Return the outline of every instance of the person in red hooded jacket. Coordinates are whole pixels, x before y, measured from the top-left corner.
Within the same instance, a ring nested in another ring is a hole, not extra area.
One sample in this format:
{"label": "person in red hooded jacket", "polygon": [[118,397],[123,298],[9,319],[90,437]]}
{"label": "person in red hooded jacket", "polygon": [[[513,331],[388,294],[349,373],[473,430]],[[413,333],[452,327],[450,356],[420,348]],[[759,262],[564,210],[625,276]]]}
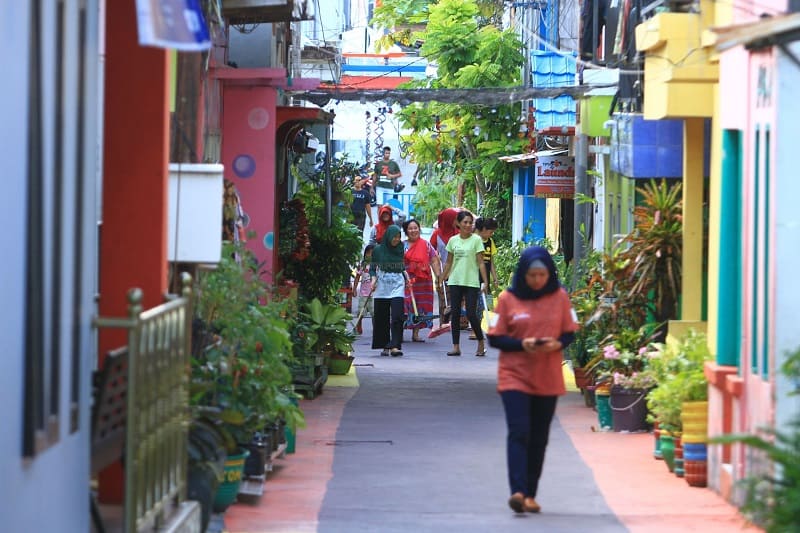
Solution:
{"label": "person in red hooded jacket", "polygon": [[390,205],[382,205],[378,212],[378,222],[373,227],[370,234],[369,244],[377,245],[382,242],[383,236],[387,228],[395,224],[393,217],[393,211]]}
{"label": "person in red hooded jacket", "polygon": [[[448,253],[446,248],[449,239],[459,232],[456,222],[457,217],[461,209],[457,208],[446,208],[440,212],[437,218],[437,226],[432,235],[429,242],[436,250],[439,256],[441,265],[446,263]],[[437,292],[441,316],[440,323],[444,324],[449,322],[449,315],[445,315],[446,308],[444,294],[444,287],[442,283],[437,283]]]}

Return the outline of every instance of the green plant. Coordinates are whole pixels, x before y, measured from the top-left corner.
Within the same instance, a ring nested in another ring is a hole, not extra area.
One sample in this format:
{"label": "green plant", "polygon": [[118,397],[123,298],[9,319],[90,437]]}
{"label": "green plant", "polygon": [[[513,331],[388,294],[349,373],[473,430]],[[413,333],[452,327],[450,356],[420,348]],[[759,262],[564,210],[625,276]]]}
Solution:
{"label": "green plant", "polygon": [[236,444],[248,444],[254,432],[262,429],[266,421],[282,417],[291,425],[303,424],[302,412],[291,403],[291,375],[287,364],[292,358],[290,341],[284,318],[287,306],[285,302],[270,297],[270,292],[258,274],[260,269],[252,253],[243,247],[225,243],[222,258],[216,270],[199,275],[193,332],[192,374],[190,403],[194,412],[215,423],[226,436],[225,440],[229,452],[235,451]]}
{"label": "green plant", "polygon": [[[741,443],[759,452],[764,462],[757,466],[751,463],[758,472],[745,478],[741,483],[745,490],[745,502],[742,509],[752,521],[764,527],[768,533],[780,533],[800,530],[800,412],[787,423],[785,428],[764,428],[762,435],[726,435],[714,438],[710,442],[714,444],[724,444]],[[800,375],[800,347],[789,353],[782,366],[782,372],[796,383]],[[796,388],[790,395],[800,395],[800,388]]]}
{"label": "green plant", "polygon": [[653,315],[657,321],[663,322],[677,317],[677,305],[681,288],[682,256],[682,215],[681,186],[679,182],[670,186],[664,179],[659,182],[652,181],[637,190],[642,196],[643,204],[634,208],[635,230],[624,238],[624,243],[630,246],[624,255],[628,261],[628,296],[646,300],[652,308]]}
{"label": "green plant", "polygon": [[682,403],[692,401],[703,401],[708,399],[707,382],[704,373],[705,363],[711,359],[705,334],[690,330],[684,338],[677,342],[664,344],[654,342],[646,354],[649,359],[648,371],[657,383],[657,387],[650,391],[647,398],[648,407],[652,414],[652,418],[658,421],[661,427],[669,431],[681,431],[680,413]]}
{"label": "green plant", "polygon": [[650,386],[654,385],[654,377],[646,372],[649,361],[647,346],[652,338],[652,333],[656,328],[656,324],[647,324],[637,329],[627,328],[621,328],[601,341],[599,347],[603,357],[597,361],[592,369],[597,371],[597,382],[633,388],[641,388],[645,385]]}
{"label": "green plant", "polygon": [[[350,278],[352,265],[356,263],[360,256],[363,243],[361,233],[356,226],[347,222],[350,213],[347,208],[337,205],[332,206],[330,227],[327,222],[324,195],[318,185],[309,182],[302,185],[295,197],[304,207],[304,215],[307,220],[308,241],[304,252],[298,255],[296,247],[287,251],[281,248],[281,260],[283,264],[282,277],[298,282],[300,295],[307,300],[317,298],[324,302],[333,302],[337,292]],[[293,233],[293,227],[284,225],[282,220],[279,230],[279,242],[284,240],[295,241],[297,236]]]}
{"label": "green plant", "polygon": [[320,300],[315,298],[309,302],[302,304],[298,319],[305,331],[304,346],[312,353],[347,354],[352,351],[352,345],[356,338],[355,334],[347,330],[347,325],[351,315],[338,304],[323,304]]}

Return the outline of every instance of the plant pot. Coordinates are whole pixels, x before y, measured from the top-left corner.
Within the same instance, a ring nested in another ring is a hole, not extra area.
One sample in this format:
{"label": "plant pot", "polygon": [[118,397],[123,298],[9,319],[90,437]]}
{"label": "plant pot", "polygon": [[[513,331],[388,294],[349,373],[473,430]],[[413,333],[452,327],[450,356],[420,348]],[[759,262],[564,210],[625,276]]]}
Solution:
{"label": "plant pot", "polygon": [[674,461],[675,445],[673,436],[662,432],[660,439],[661,444],[660,447],[662,457],[670,473],[674,471]]}
{"label": "plant pot", "polygon": [[224,512],[236,499],[241,482],[245,461],[250,452],[244,449],[241,453],[228,456],[225,462],[222,476],[214,498],[213,508],[216,513]]}
{"label": "plant pot", "polygon": [[681,413],[681,417],[683,437],[683,441],[687,443],[706,443],[708,439],[708,401],[682,402]]}
{"label": "plant pot", "polygon": [[663,459],[661,451],[661,445],[660,436],[661,432],[660,430],[658,421],[655,421],[653,429],[653,433],[655,442],[653,455],[655,459],[659,460]]}
{"label": "plant pot", "polygon": [[585,389],[593,384],[593,373],[588,371],[582,367],[576,367],[573,369],[575,380],[576,386],[581,389]]}
{"label": "plant pot", "polygon": [[584,400],[585,406],[593,409],[596,405],[595,393],[594,390],[587,388],[582,389],[582,393]]}
{"label": "plant pot", "polygon": [[609,403],[610,403],[610,399],[607,394],[603,394],[599,391],[595,391],[595,396],[598,418],[599,430],[610,430],[612,427],[612,414]]}
{"label": "plant pot", "polygon": [[266,466],[269,462],[271,448],[272,436],[268,433],[258,435],[247,447],[249,454],[244,465],[243,475],[247,477],[256,476],[261,476],[265,474]]}
{"label": "plant pot", "polygon": [[646,418],[647,414],[647,405],[645,401],[647,391],[643,389],[630,389],[619,387],[612,387],[609,404],[612,412],[613,426],[614,431],[625,431],[632,432],[647,431],[647,426]]}
{"label": "plant pot", "polygon": [[350,370],[355,357],[351,356],[347,356],[343,357],[339,356],[332,356],[328,363],[328,368],[329,374],[336,375],[346,375]]}
{"label": "plant pot", "polygon": [[684,459],[684,468],[685,472],[684,477],[688,485],[695,487],[707,487],[707,460],[699,461]]}
{"label": "plant pot", "polygon": [[674,458],[675,462],[674,473],[677,477],[684,477],[684,457],[681,437],[674,437],[675,447]]}

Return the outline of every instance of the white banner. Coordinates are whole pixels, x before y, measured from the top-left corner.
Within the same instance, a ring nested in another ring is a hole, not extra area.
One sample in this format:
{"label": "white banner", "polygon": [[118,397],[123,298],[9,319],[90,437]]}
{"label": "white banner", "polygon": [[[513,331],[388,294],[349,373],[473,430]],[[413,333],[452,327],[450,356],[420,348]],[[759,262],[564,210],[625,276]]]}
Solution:
{"label": "white banner", "polygon": [[184,51],[201,51],[208,50],[211,46],[209,31],[200,4],[200,0],[136,0],[138,31],[140,45]]}

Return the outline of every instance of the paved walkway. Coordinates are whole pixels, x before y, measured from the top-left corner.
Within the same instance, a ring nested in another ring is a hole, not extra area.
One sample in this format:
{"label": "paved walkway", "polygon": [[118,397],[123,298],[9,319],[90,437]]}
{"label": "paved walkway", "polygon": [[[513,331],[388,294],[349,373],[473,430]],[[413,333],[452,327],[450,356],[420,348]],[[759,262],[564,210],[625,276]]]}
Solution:
{"label": "paved walkway", "polygon": [[502,406],[495,391],[496,351],[490,349],[487,358],[474,357],[475,342],[462,337],[462,357],[447,357],[449,334],[423,343],[404,343],[404,358],[381,357],[370,348],[367,328],[355,345],[357,377],[332,377],[319,397],[301,402],[309,426],[298,433],[296,453],[278,460],[258,504],[235,504],[224,514],[225,529],[231,533],[282,532],[492,532],[497,531],[596,532],[732,532],[747,527],[737,510],[709,489],[693,488],[667,471],[663,462],[652,459],[653,435],[593,432],[597,416],[574,391],[560,400],[552,432],[538,499],[544,509],[540,515],[516,515],[508,508]]}

